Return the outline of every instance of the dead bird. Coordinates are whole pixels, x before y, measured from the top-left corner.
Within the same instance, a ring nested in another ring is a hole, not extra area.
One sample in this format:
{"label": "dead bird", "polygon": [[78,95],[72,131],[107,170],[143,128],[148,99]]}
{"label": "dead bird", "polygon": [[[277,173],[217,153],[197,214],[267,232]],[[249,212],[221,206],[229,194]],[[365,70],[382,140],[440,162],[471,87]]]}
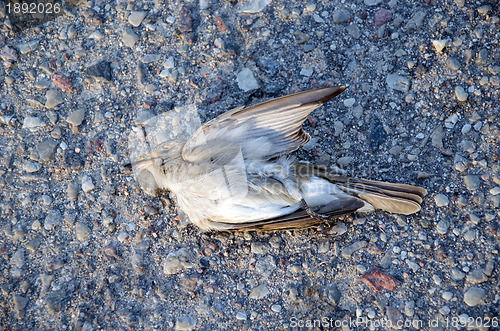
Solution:
{"label": "dead bird", "polygon": [[133,162],[132,167],[149,170],[158,187],[170,191],[175,195],[178,206],[189,217],[190,221],[203,230],[262,230],[267,231],[295,229],[316,226],[323,222],[331,222],[335,217],[354,212],[367,212],[379,209],[392,213],[409,215],[418,212],[426,190],[416,186],[346,177],[329,168],[295,160],[290,154],[308,142],[311,138],[301,127],[312,111],[344,91],[346,86],[336,86],[305,91],[264,102],[250,107],[233,109],[202,125],[187,139],[173,139],[162,143],[140,159]]}

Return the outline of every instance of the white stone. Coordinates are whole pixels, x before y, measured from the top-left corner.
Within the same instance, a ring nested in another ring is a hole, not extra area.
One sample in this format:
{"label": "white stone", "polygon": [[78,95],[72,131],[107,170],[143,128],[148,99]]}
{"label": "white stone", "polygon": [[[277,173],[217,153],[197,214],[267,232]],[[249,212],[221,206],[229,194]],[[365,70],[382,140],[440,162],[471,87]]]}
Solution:
{"label": "white stone", "polygon": [[247,320],[247,315],[245,313],[241,312],[237,312],[236,315],[236,319],[239,320]]}
{"label": "white stone", "polygon": [[101,40],[103,36],[103,35],[99,30],[97,30],[95,31],[89,35],[88,39]]}
{"label": "white stone", "polygon": [[442,39],[440,40],[432,40],[432,43],[438,53],[441,53],[446,46],[448,45],[449,41],[448,39]]}
{"label": "white stone", "polygon": [[449,204],[449,200],[447,196],[443,194],[439,193],[434,198],[436,205],[439,207],[447,206]]}
{"label": "white stone", "polygon": [[464,88],[460,86],[456,86],[455,90],[455,94],[458,100],[462,102],[466,101],[468,97],[468,95]]}
{"label": "white stone", "polygon": [[266,284],[261,284],[253,289],[249,296],[250,299],[261,299],[267,296],[270,292]]}
{"label": "white stone", "polygon": [[406,92],[408,91],[410,86],[410,82],[408,78],[395,74],[389,74],[386,78],[386,82],[389,87],[389,88],[397,90],[402,92]]}
{"label": "white stone", "polygon": [[23,121],[23,128],[26,128],[31,129],[40,127],[45,126],[45,123],[37,117],[31,116],[26,116]]}
{"label": "white stone", "polygon": [[355,98],[348,98],[350,99],[346,99],[343,101],[345,106],[348,107],[352,107],[354,104],[356,100]]}
{"label": "white stone", "polygon": [[453,129],[455,125],[458,121],[459,120],[459,116],[457,114],[453,114],[446,119],[445,120],[445,127],[449,129]]}
{"label": "white stone", "polygon": [[248,14],[252,14],[257,13],[261,11],[268,5],[273,1],[271,0],[252,0],[248,2],[247,1],[246,5],[241,8],[239,12],[242,13]]}
{"label": "white stone", "polygon": [[237,77],[237,81],[239,88],[246,92],[252,90],[259,88],[259,84],[256,79],[252,71],[248,68],[244,68],[238,73]]}
{"label": "white stone", "polygon": [[93,191],[91,190],[95,189],[95,185],[93,184],[92,179],[88,176],[84,176],[82,179],[82,190],[87,193],[88,192]]}
{"label": "white stone", "polygon": [[147,14],[147,12],[143,11],[132,11],[130,15],[129,16],[128,21],[132,26],[137,27],[140,25],[146,16]]}

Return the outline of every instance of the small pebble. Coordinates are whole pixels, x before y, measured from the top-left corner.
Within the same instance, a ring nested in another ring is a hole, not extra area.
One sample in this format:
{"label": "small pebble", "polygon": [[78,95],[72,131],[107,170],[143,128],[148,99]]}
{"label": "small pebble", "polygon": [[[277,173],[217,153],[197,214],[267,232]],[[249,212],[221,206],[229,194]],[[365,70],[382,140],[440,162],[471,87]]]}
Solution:
{"label": "small pebble", "polygon": [[471,242],[475,240],[476,238],[476,230],[470,230],[464,233],[464,238],[467,242]]}
{"label": "small pebble", "polygon": [[386,78],[386,82],[389,87],[390,88],[399,91],[403,92],[407,92],[408,91],[410,86],[410,82],[408,78],[395,74],[388,74]]}
{"label": "small pebble", "polygon": [[282,306],[278,304],[274,304],[271,306],[271,310],[277,313],[280,313],[282,310]]}
{"label": "small pebble", "polygon": [[436,285],[440,286],[442,284],[442,280],[438,275],[434,274],[433,276],[433,280]]}
{"label": "small pebble", "polygon": [[248,68],[243,68],[238,74],[236,79],[238,84],[239,88],[246,92],[259,88],[259,84],[256,79],[252,71]]}
{"label": "small pebble", "polygon": [[73,90],[73,86],[72,79],[69,77],[59,73],[56,72],[52,74],[52,80],[55,86],[59,88],[61,91],[66,92],[72,92]]}
{"label": "small pebble", "polygon": [[467,175],[465,176],[464,177],[464,183],[467,189],[467,190],[472,191],[477,190],[480,186],[480,180],[479,176],[475,175]]}
{"label": "small pebble", "polygon": [[46,124],[38,117],[30,116],[26,116],[23,121],[23,128],[33,129],[37,129],[40,127],[46,126]]}
{"label": "small pebble", "polygon": [[462,127],[461,133],[462,132],[464,134],[468,134],[466,133],[470,132],[471,128],[472,128],[471,124],[467,123]]}
{"label": "small pebble", "polygon": [[249,295],[249,298],[252,299],[261,299],[267,296],[270,292],[266,284],[261,284],[253,289]]}
{"label": "small pebble", "polygon": [[49,109],[51,109],[64,102],[64,100],[59,92],[60,91],[58,91],[54,89],[51,89],[47,91],[46,96],[46,100],[45,107]]}
{"label": "small pebble", "polygon": [[351,257],[354,252],[358,250],[367,246],[369,244],[365,241],[357,241],[343,248],[341,253],[344,258],[348,258]]}
{"label": "small pebble", "polygon": [[84,176],[82,179],[82,190],[86,193],[91,191],[96,188],[95,187],[95,186],[92,181],[92,180],[93,179],[88,176]]}
{"label": "small pebble", "polygon": [[[322,17],[315,13],[314,15],[313,13],[313,18],[316,23],[324,23],[325,21]],[[322,31],[316,31],[316,32],[319,38],[320,37],[324,35],[320,32]]]}
{"label": "small pebble", "polygon": [[334,135],[338,137],[339,136],[341,135],[344,128],[344,124],[342,122],[337,120],[338,121],[334,121]]}
{"label": "small pebble", "polygon": [[[121,231],[118,235],[117,237],[118,241],[123,242],[129,238],[129,236],[127,232],[125,231]],[[165,272],[166,268],[168,270],[170,270],[174,267],[169,264],[168,267],[166,263],[164,263],[164,271],[165,273],[170,274],[172,274],[166,271]],[[175,264],[176,267],[178,264],[176,259]],[[171,273],[175,273],[177,271],[175,271]],[[167,259],[168,261],[168,257],[167,255]]]}
{"label": "small pebble", "polygon": [[309,35],[304,33],[300,31],[295,31],[294,34],[295,39],[297,43],[298,44],[300,45],[305,43],[310,40],[310,36]]}
{"label": "small pebble", "polygon": [[125,46],[132,48],[133,48],[136,43],[139,39],[139,37],[130,27],[126,27],[123,31],[122,36],[122,42],[123,42]]}
{"label": "small pebble", "polygon": [[81,125],[85,117],[85,109],[82,107],[72,112],[66,119],[67,122],[75,126],[77,126]]}
{"label": "small pebble", "polygon": [[[164,273],[168,275],[172,275],[177,273],[184,269],[191,269],[195,266],[192,262],[192,257],[189,251],[185,248],[181,248],[176,251],[169,253],[166,258],[163,265],[163,269]],[[128,234],[124,231],[122,231],[119,236],[118,240],[124,241],[128,238]],[[122,236],[121,240],[120,239],[120,235]],[[125,235],[121,235],[124,233]]]}
{"label": "small pebble", "polygon": [[0,55],[0,56],[4,61],[9,62],[7,61],[14,62],[18,60],[18,58],[17,53],[15,49],[5,45],[2,49]]}
{"label": "small pebble", "polygon": [[389,306],[387,306],[386,311],[386,315],[390,325],[398,326],[396,325],[403,325],[404,319],[402,313],[396,308]]}
{"label": "small pebble", "polygon": [[109,61],[103,60],[93,65],[92,65],[85,70],[86,74],[90,76],[99,82],[110,82],[112,79],[111,64]]}
{"label": "small pebble", "polygon": [[436,229],[439,234],[446,234],[446,231],[447,233],[449,227],[449,223],[447,221],[443,220],[442,220],[437,224]]}
{"label": "small pebble", "polygon": [[458,122],[459,118],[460,117],[456,114],[452,114],[452,115],[445,119],[445,127],[449,129],[453,129],[457,122]]}
{"label": "small pebble", "polygon": [[25,260],[25,256],[24,249],[22,248],[20,248],[13,254],[10,260],[10,264],[16,266],[17,268],[21,268],[24,266]]}
{"label": "small pebble", "polygon": [[374,25],[377,27],[381,26],[390,21],[392,17],[392,12],[389,10],[382,8],[375,13],[374,18]]}
{"label": "small pebble", "polygon": [[31,225],[31,229],[35,231],[37,231],[41,230],[42,226],[40,221],[39,220],[35,220]]}
{"label": "small pebble", "polygon": [[253,1],[248,1],[245,6],[241,9],[240,8],[240,13],[253,14],[260,12],[268,5],[273,1],[271,0],[251,0]]}
{"label": "small pebble", "polygon": [[307,11],[312,12],[316,10],[316,4],[314,3],[308,3],[305,8]]}
{"label": "small pebble", "polygon": [[443,194],[440,193],[440,194],[435,195],[434,199],[437,206],[440,207],[446,206],[449,204],[449,200],[447,196]]}
{"label": "small pebble", "polygon": [[432,43],[434,47],[438,53],[441,53],[446,46],[448,45],[449,41],[448,39],[442,39],[438,40],[432,40]]}
{"label": "small pebble", "polygon": [[59,210],[55,209],[52,209],[47,215],[44,221],[44,229],[48,231],[52,230],[57,226],[62,223],[62,216]]}
{"label": "small pebble", "polygon": [[308,77],[313,76],[311,75],[315,72],[312,69],[302,68],[300,72],[300,75]]}
{"label": "small pebble", "polygon": [[38,48],[39,44],[39,41],[37,40],[33,40],[28,42],[20,44],[18,47],[18,48],[21,53],[22,54],[26,54],[31,52]]}
{"label": "small pebble", "polygon": [[455,94],[458,100],[462,102],[466,101],[468,99],[468,95],[464,89],[463,87],[459,86],[458,85],[455,89]]}
{"label": "small pebble", "polygon": [[78,182],[75,180],[69,182],[67,187],[66,189],[66,193],[69,200],[73,200],[77,199],[78,195]]}
{"label": "small pebble", "polygon": [[329,229],[328,234],[332,234],[338,236],[340,236],[347,232],[348,230],[347,226],[342,222],[337,222],[334,226]]}
{"label": "small pebble", "polygon": [[432,132],[431,137],[431,145],[434,147],[439,148],[443,148],[443,141],[442,141],[444,137],[444,131],[442,126],[439,126]]}
{"label": "small pebble", "polygon": [[413,272],[417,272],[420,267],[418,263],[411,261],[408,259],[406,261],[408,266]]}
{"label": "small pebble", "polygon": [[347,156],[345,157],[340,157],[337,161],[336,163],[341,167],[343,167],[349,165],[355,159],[352,157]]}
{"label": "small pebble", "polygon": [[196,326],[196,320],[190,316],[188,315],[181,315],[176,318],[174,329],[177,330],[193,330]]}
{"label": "small pebble", "polygon": [[129,16],[128,19],[128,21],[132,26],[137,27],[140,25],[146,16],[147,14],[147,12],[143,11],[132,11]]}
{"label": "small pebble", "polygon": [[247,320],[247,315],[243,312],[239,311],[241,312],[237,312],[236,314],[236,318],[237,320],[241,320],[242,321]]}
{"label": "small pebble", "polygon": [[464,278],[465,278],[465,273],[461,271],[461,270],[457,268],[453,268],[451,271],[451,279],[456,280],[460,280]]}
{"label": "small pebble", "polygon": [[488,281],[488,278],[483,268],[477,268],[471,271],[470,271],[466,278],[466,281],[471,284],[474,285]]}
{"label": "small pebble", "polygon": [[449,57],[446,61],[446,63],[449,69],[456,71],[457,70],[460,68],[460,63],[457,59],[453,57]]}
{"label": "small pebble", "polygon": [[44,162],[48,162],[53,156],[55,152],[57,146],[57,142],[49,138],[44,140],[36,145],[36,149],[38,153],[39,161]]}
{"label": "small pebble", "polygon": [[356,101],[356,99],[354,98],[348,98],[350,99],[345,99],[343,102],[345,106],[349,108],[353,106]]}
{"label": "small pebble", "polygon": [[444,316],[448,315],[451,311],[451,310],[448,306],[444,306],[439,309],[440,314],[444,315]]}
{"label": "small pebble", "polygon": [[333,22],[337,24],[345,23],[351,19],[351,12],[345,9],[338,9],[334,11],[333,16]]}
{"label": "small pebble", "polygon": [[453,293],[451,292],[443,292],[442,296],[444,300],[448,301],[452,299],[453,297]]}
{"label": "small pebble", "polygon": [[464,301],[468,306],[472,307],[476,306],[482,302],[484,300],[486,292],[482,289],[477,287],[471,287],[466,290],[466,291],[464,295]]}
{"label": "small pebble", "polygon": [[499,195],[500,193],[500,186],[497,186],[489,190],[490,194],[494,196]]}
{"label": "small pebble", "polygon": [[26,161],[23,164],[23,169],[25,172],[32,173],[36,172],[41,169],[41,165],[38,162]]}
{"label": "small pebble", "polygon": [[483,15],[487,15],[490,10],[491,10],[491,6],[489,5],[483,5],[478,8],[477,9],[478,13],[482,14]]}
{"label": "small pebble", "polygon": [[262,255],[268,253],[268,252],[270,249],[270,245],[266,243],[258,242],[252,242],[251,247],[251,252],[255,254],[259,254]]}
{"label": "small pebble", "polygon": [[85,241],[89,236],[91,231],[89,227],[85,224],[81,222],[76,222],[75,227],[75,234],[76,238],[80,241]]}
{"label": "small pebble", "polygon": [[361,36],[361,32],[357,24],[353,22],[347,28],[347,30],[350,36],[355,39],[359,39]]}
{"label": "small pebble", "polygon": [[38,249],[41,243],[42,242],[40,238],[37,237],[31,240],[26,244],[26,248],[31,252],[36,252]]}

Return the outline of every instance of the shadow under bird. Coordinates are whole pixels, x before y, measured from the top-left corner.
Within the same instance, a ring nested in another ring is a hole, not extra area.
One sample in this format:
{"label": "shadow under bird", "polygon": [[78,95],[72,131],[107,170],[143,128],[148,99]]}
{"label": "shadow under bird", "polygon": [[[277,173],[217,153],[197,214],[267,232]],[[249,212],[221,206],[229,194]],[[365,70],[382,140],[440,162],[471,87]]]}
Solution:
{"label": "shadow under bird", "polygon": [[278,98],[249,107],[233,109],[200,126],[188,140],[167,140],[131,165],[136,168],[147,169],[153,176],[159,188],[168,190],[174,194],[178,205],[194,224],[204,230],[261,230],[268,231],[307,228],[331,221],[335,217],[354,212],[368,212],[378,209],[393,213],[409,215],[418,212],[426,190],[416,186],[346,177],[329,168],[295,160],[290,154],[309,141],[310,137],[301,127],[312,111],[344,91],[346,86],[337,86],[310,90]]}

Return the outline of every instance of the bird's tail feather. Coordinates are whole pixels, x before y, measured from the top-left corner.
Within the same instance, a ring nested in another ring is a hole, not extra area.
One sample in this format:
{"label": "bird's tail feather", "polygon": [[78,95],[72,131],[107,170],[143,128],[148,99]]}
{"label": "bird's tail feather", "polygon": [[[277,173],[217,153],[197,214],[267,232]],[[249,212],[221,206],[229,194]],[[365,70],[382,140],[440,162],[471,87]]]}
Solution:
{"label": "bird's tail feather", "polygon": [[342,176],[324,177],[336,185],[346,193],[359,198],[367,202],[376,209],[380,209],[388,212],[407,215],[415,213],[421,209],[420,205],[423,197],[427,194],[426,190],[420,187],[404,184],[383,182],[364,179],[358,179]]}
{"label": "bird's tail feather", "polygon": [[422,199],[427,193],[425,189],[420,187],[411,185],[352,178],[340,175],[335,170],[303,162],[299,162],[295,164],[297,174],[298,172],[299,176],[309,176],[314,175],[325,179],[335,184],[343,191],[348,194],[361,199],[372,205],[376,209],[380,209],[388,212],[407,215],[419,212]]}

